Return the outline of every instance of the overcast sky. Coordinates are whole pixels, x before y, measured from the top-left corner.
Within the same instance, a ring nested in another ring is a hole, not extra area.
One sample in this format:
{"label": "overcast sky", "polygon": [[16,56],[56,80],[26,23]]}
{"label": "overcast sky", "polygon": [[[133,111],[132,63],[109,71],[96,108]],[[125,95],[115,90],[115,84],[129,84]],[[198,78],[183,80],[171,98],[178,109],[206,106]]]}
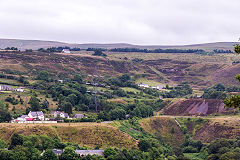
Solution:
{"label": "overcast sky", "polygon": [[143,44],[156,44],[161,45],[172,44],[187,44],[226,41],[237,41],[240,36],[240,0],[0,0],[0,38],[40,39],[41,40],[53,40],[76,43],[114,43],[118,42],[122,43]]}

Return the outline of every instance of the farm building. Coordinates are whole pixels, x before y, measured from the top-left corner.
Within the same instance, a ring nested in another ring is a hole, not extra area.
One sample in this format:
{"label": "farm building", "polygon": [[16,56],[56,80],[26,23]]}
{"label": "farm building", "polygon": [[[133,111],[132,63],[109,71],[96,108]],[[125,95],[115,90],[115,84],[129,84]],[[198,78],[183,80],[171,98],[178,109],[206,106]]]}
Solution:
{"label": "farm building", "polygon": [[17,121],[26,121],[26,117],[27,118],[29,117],[26,115],[22,115],[22,116],[17,118]]}
{"label": "farm building", "polygon": [[63,152],[63,150],[57,149],[52,149],[53,153],[54,153],[58,156],[60,156]]}
{"label": "farm building", "polygon": [[69,117],[68,113],[66,113],[63,111],[51,111],[51,115],[53,115],[55,119],[56,117],[57,119],[58,114],[61,118],[69,118]]}
{"label": "farm building", "polygon": [[149,85],[147,84],[143,84],[142,83],[138,84],[139,87],[144,88],[149,88]]}
{"label": "farm building", "polygon": [[159,90],[163,89],[163,86],[161,85],[159,85],[155,87]]}
{"label": "farm building", "polygon": [[12,91],[14,89],[10,87],[11,86],[5,85],[0,85],[0,91]]}
{"label": "farm building", "polygon": [[66,53],[70,54],[71,53],[69,49],[64,49],[63,48],[62,53]]}
{"label": "farm building", "polygon": [[75,114],[73,118],[78,119],[80,119],[84,117],[84,114]]}
{"label": "farm building", "polygon": [[22,88],[18,88],[14,91],[20,92],[24,92],[25,90]]}
{"label": "farm building", "polygon": [[78,150],[77,148],[76,153],[80,156],[94,155],[105,156],[103,154],[104,150]]}

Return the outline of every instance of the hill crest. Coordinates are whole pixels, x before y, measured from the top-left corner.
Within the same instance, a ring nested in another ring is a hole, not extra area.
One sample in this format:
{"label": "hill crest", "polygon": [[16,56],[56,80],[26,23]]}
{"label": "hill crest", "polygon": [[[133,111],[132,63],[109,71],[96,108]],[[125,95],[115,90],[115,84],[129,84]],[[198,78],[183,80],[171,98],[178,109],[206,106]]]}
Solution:
{"label": "hill crest", "polygon": [[92,48],[131,48],[150,49],[167,48],[188,49],[198,49],[211,50],[216,49],[233,50],[233,45],[235,44],[239,44],[239,42],[224,42],[204,43],[200,44],[180,45],[137,45],[125,43],[86,43],[78,44],[68,43],[56,41],[35,40],[12,39],[1,39],[0,37],[0,48],[12,47],[16,47],[22,50],[27,49],[32,49],[45,48],[61,46],[78,47],[83,49]]}

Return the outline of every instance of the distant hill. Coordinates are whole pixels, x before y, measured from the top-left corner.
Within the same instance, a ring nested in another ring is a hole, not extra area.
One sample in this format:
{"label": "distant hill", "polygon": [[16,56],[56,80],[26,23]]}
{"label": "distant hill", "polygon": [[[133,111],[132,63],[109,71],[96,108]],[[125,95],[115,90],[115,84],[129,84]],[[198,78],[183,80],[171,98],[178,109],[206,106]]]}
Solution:
{"label": "distant hill", "polygon": [[12,47],[16,47],[23,50],[24,49],[34,49],[61,46],[78,47],[83,49],[90,48],[134,48],[149,49],[168,48],[189,49],[198,49],[211,50],[216,49],[233,50],[233,45],[238,43],[239,45],[239,42],[226,42],[206,43],[201,44],[183,45],[135,45],[124,43],[101,44],[94,43],[78,44],[74,44],[61,42],[55,41],[32,40],[11,39],[0,39],[0,48]]}

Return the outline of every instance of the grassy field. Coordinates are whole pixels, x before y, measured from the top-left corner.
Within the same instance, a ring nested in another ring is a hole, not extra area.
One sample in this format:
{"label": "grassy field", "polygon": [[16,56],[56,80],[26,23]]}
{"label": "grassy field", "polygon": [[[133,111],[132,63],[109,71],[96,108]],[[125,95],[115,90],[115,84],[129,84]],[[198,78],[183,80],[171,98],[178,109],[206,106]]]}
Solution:
{"label": "grassy field", "polygon": [[121,89],[127,92],[131,92],[138,93],[142,91],[139,90],[134,88],[126,87],[122,87]]}
{"label": "grassy field", "polygon": [[103,148],[108,146],[117,147],[122,148],[120,147],[130,148],[136,145],[136,141],[127,134],[120,131],[115,127],[108,124],[98,123],[71,123],[45,124],[5,124],[1,123],[0,126],[0,137],[8,142],[9,142],[10,138],[13,133],[20,133],[26,135],[36,134],[37,135],[47,135],[51,137],[59,136],[60,139],[65,142],[70,142],[78,144],[81,146],[86,145],[84,146],[93,147],[100,146]]}
{"label": "grassy field", "polygon": [[140,120],[141,127],[146,131],[153,135],[159,136],[162,139],[167,143],[174,146],[178,146],[183,143],[184,137],[184,136],[181,130],[174,120],[173,118],[165,117],[159,117],[155,116],[157,117],[153,117]]}
{"label": "grassy field", "polygon": [[160,85],[165,86],[165,84],[152,80],[149,80],[145,78],[140,78],[136,80],[136,83],[139,84],[139,83],[148,84],[150,86],[156,86]]}
{"label": "grassy field", "polygon": [[236,54],[216,54],[212,56],[204,55],[191,54],[187,54],[167,53],[146,53],[133,52],[129,53],[108,53],[108,57],[112,59],[117,59],[121,58],[122,60],[125,56],[126,57],[131,60],[132,59],[137,58],[147,60],[167,59],[192,62],[196,62],[219,63],[229,64],[232,60],[236,61],[240,60],[240,57],[235,55]]}
{"label": "grassy field", "polygon": [[22,84],[16,80],[10,79],[0,78],[0,84],[4,84],[18,86]]}
{"label": "grassy field", "polygon": [[184,153],[184,157],[185,156],[190,159],[199,160],[205,160],[207,158],[206,155],[205,155],[202,153]]}

